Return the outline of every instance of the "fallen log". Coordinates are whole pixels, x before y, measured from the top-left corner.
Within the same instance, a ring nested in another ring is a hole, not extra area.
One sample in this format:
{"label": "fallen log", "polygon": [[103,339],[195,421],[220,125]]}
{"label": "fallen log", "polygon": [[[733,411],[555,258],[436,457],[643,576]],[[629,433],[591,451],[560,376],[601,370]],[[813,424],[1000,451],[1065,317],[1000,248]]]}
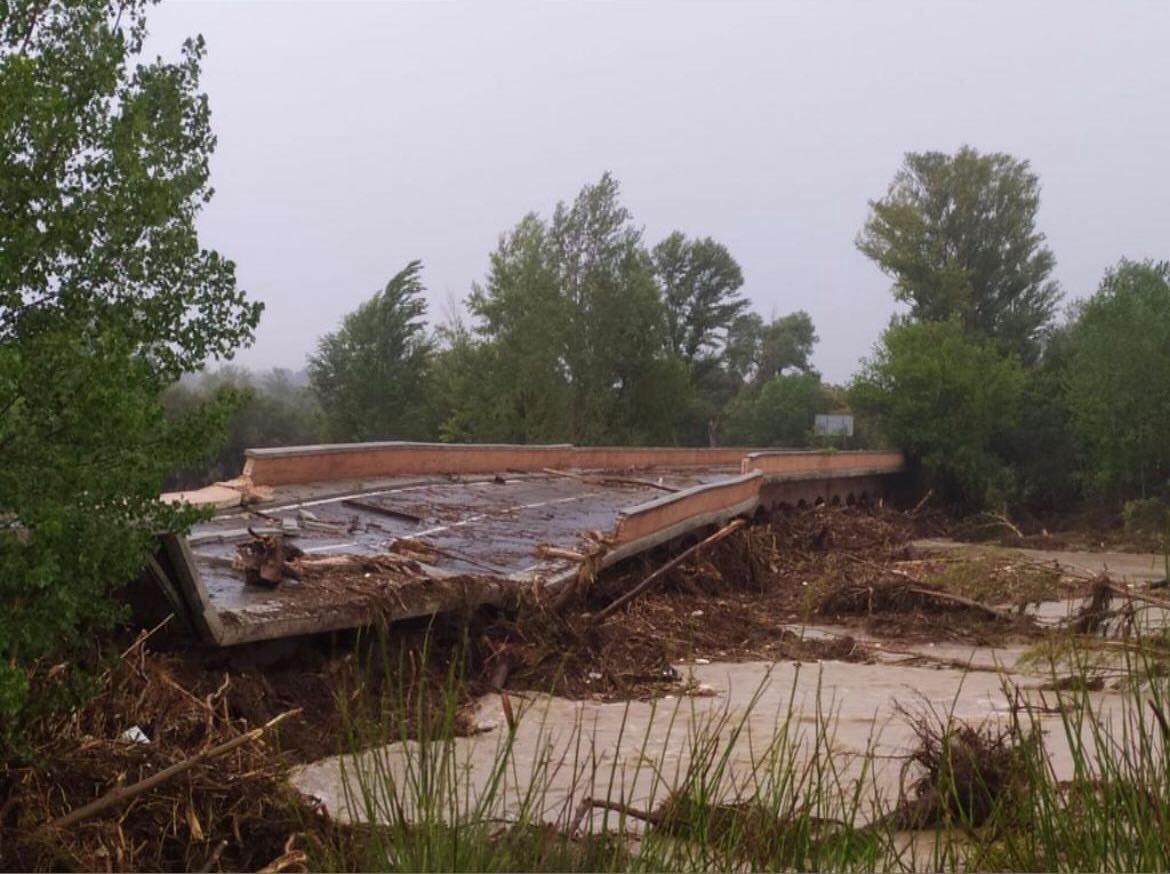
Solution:
{"label": "fallen log", "polygon": [[684,551],[658,568],[632,589],[612,602],[592,617],[592,623],[598,623],[629,602],[645,593],[652,585],[669,571],[703,548],[714,544],[746,525],[747,520],[739,518],[733,520],[707,538]]}

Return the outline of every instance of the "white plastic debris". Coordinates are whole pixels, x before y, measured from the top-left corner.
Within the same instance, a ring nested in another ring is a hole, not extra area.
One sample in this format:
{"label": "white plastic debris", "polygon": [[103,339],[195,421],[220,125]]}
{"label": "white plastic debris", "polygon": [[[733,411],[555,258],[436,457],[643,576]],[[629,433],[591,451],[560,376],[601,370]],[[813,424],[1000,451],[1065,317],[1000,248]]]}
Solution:
{"label": "white plastic debris", "polygon": [[137,724],[124,731],[121,735],[121,739],[131,742],[147,744],[151,742],[149,738],[145,733]]}
{"label": "white plastic debris", "polygon": [[704,610],[698,609],[691,612],[690,616],[694,618],[702,617],[704,614]]}
{"label": "white plastic debris", "polygon": [[693,662],[697,665],[708,665],[711,663],[709,659],[703,658],[696,658]]}

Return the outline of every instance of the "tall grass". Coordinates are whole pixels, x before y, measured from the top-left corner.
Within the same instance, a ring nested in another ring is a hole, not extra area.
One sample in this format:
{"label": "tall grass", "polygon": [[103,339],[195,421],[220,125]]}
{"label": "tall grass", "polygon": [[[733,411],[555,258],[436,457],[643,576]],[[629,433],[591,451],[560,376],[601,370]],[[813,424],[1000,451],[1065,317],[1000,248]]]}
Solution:
{"label": "tall grass", "polygon": [[[914,768],[879,756],[877,721],[862,751],[842,752],[833,697],[818,688],[813,702],[797,700],[795,683],[766,738],[752,733],[748,718],[759,705],[768,677],[743,709],[715,708],[694,699],[659,700],[645,725],[635,726],[633,705],[625,706],[614,737],[594,743],[592,726],[579,715],[568,722],[549,698],[513,698],[515,718],[476,738],[454,736],[464,698],[457,667],[440,687],[353,709],[347,714],[350,751],[341,760],[349,818],[374,825],[351,832],[348,848],[333,847],[315,862],[322,867],[425,871],[850,870],[1164,870],[1170,867],[1170,764],[1167,759],[1167,684],[1155,654],[1139,645],[1123,649],[1127,682],[1106,696],[1086,691],[1090,683],[1065,683],[1071,691],[1048,693],[1045,713],[1023,703],[1037,700],[1005,679],[1005,693],[1020,704],[983,735],[960,724],[949,711],[931,713],[938,726],[929,730],[940,759],[931,785],[915,789],[937,793],[941,815],[924,830],[905,832],[907,797],[891,790],[891,772],[903,771],[903,789],[913,795]],[[970,781],[987,778],[970,738],[1001,735],[1011,754],[1009,779],[986,783],[990,812],[972,804]],[[1100,662],[1075,657],[1051,664],[1053,676],[1079,672],[1086,681]],[[412,741],[379,746],[383,738],[410,733]]]}

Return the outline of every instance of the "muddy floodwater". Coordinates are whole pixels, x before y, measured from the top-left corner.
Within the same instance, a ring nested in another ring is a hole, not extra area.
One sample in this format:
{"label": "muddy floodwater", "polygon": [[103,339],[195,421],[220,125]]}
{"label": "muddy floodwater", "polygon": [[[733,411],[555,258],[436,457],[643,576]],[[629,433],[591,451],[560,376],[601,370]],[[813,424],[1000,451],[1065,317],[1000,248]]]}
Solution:
{"label": "muddy floodwater", "polygon": [[[502,698],[494,694],[477,701],[475,717],[483,733],[451,740],[449,765],[468,812],[493,779],[504,781],[490,815],[506,818],[515,814],[532,784],[540,786],[540,817],[562,823],[583,796],[606,797],[648,809],[681,781],[700,736],[718,737],[727,754],[727,791],[753,789],[770,746],[783,728],[800,755],[809,756],[814,737],[821,736],[834,772],[823,779],[837,781],[843,793],[862,773],[870,798],[896,799],[915,736],[904,711],[929,709],[973,724],[1011,720],[1014,706],[1044,729],[1046,746],[1058,780],[1071,776],[1072,762],[1057,693],[1040,688],[1054,677],[1050,669],[1024,658],[1026,646],[974,647],[942,642],[904,644],[889,639],[866,641],[876,652],[872,662],[719,662],[697,659],[675,665],[686,682],[687,692],[653,700],[612,703],[528,694],[509,696],[517,725],[510,739]],[[297,789],[318,800],[338,819],[352,821],[386,820],[399,801],[409,808],[411,792],[391,800],[385,789],[391,781],[405,786],[418,766],[420,747],[409,741],[372,749],[353,757],[333,757],[301,767],[292,778]],[[1051,560],[1089,572],[1107,569],[1119,580],[1146,581],[1161,577],[1161,556],[1019,551],[1031,560]],[[1107,684],[1089,698],[1102,721],[1119,724],[1126,698]],[[1039,616],[1056,620],[1076,607],[1071,601],[1040,604]],[[805,634],[835,635],[843,632],[829,625],[802,629]],[[504,745],[511,743],[506,768],[499,768]]]}

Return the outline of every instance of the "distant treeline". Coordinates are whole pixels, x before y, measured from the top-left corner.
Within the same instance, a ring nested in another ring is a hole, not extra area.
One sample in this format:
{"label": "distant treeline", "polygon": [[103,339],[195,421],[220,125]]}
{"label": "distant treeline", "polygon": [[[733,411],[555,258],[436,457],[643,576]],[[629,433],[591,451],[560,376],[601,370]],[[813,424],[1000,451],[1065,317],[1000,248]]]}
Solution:
{"label": "distant treeline", "polygon": [[247,446],[363,440],[609,444],[811,446],[815,414],[845,406],[845,389],[824,384],[809,362],[817,337],[811,318],[803,310],[768,320],[748,311],[741,268],[725,246],[709,238],[691,239],[677,232],[649,248],[619,200],[617,182],[607,174],[568,204],[559,204],[548,222],[531,213],[500,239],[483,284],[474,287],[466,302],[471,324],[458,317],[435,328],[428,326],[421,263],[411,262],[321,341],[307,363],[307,380],[298,382],[285,370],[257,376],[233,367],[180,382],[167,397],[168,408],[184,413],[217,392],[234,392],[240,405],[223,447],[207,466],[178,471],[171,485],[189,486],[237,473]]}
{"label": "distant treeline", "polygon": [[1170,481],[1170,265],[1120,260],[1092,296],[1059,313],[1062,291],[1051,276],[1056,261],[1035,224],[1040,186],[1026,161],[965,148],[954,154],[910,154],[884,197],[874,201],[856,245],[893,280],[893,293],[910,311],[892,320],[869,359],[846,387],[827,386],[810,363],[817,335],[809,314],[801,311],[766,320],[748,310],[742,271],[727,247],[712,239],[673,234],[650,247],[619,199],[619,184],[608,174],[544,218],[531,213],[500,238],[483,283],[472,287],[463,317],[429,327],[420,264],[413,261],[320,341],[300,383],[280,372],[258,377],[232,369],[178,385],[167,401],[176,407],[226,388],[242,392],[227,444],[206,468],[188,468],[175,479],[187,485],[238,472],[247,445],[390,439],[608,444],[811,446],[815,414],[849,408],[858,422],[851,447],[894,445],[906,450],[927,487],[956,509],[1017,506],[1048,512],[1087,498],[1109,502],[1166,498]]}

